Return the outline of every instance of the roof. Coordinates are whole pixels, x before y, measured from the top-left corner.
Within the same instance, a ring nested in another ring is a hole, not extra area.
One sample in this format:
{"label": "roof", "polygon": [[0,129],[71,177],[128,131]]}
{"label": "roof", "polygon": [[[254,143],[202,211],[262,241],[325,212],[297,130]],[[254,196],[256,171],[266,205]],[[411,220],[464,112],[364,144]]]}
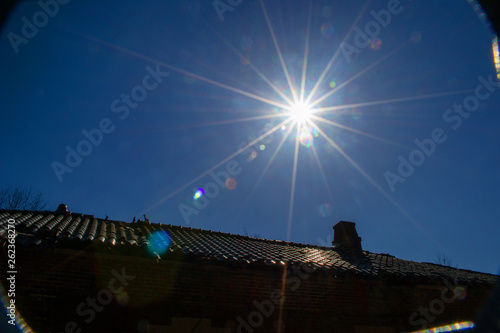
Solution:
{"label": "roof", "polygon": [[494,284],[499,276],[429,263],[423,263],[400,259],[388,254],[381,254],[364,251],[255,238],[227,233],[140,221],[131,223],[98,218],[92,216],[68,212],[59,208],[57,211],[36,211],[0,210],[0,239],[6,239],[9,219],[14,219],[17,231],[16,244],[41,250],[48,248],[71,248],[75,249],[92,248],[113,253],[178,260],[197,260],[217,264],[242,265],[252,265],[278,269],[286,264],[306,264],[321,271],[337,275],[352,274],[368,278],[384,276],[391,278],[437,279],[452,278],[463,282],[483,284]]}

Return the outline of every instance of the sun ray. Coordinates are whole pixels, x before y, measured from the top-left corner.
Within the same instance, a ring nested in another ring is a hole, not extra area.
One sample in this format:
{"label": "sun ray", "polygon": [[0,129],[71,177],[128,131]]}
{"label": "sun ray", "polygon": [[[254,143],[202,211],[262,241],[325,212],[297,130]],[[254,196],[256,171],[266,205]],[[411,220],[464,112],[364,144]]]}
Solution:
{"label": "sun ray", "polygon": [[331,121],[327,119],[313,115],[311,115],[310,118],[330,125],[339,128],[358,134],[364,136],[389,144],[395,146],[400,147],[411,150],[414,149],[414,148],[385,139],[356,129],[341,124],[336,122]]}
{"label": "sun ray", "polygon": [[339,45],[334,54],[320,76],[313,88],[310,92],[305,102],[307,104],[309,104],[312,98],[323,81],[325,76],[329,71],[335,60],[341,52],[341,47],[349,37],[361,18],[367,7],[370,0],[365,2],[363,7],[360,11],[346,35],[342,41]]}
{"label": "sun ray", "polygon": [[357,103],[340,105],[336,106],[328,107],[314,108],[311,113],[319,113],[331,111],[335,111],[352,108],[361,107],[371,106],[383,104],[403,102],[410,101],[427,99],[460,94],[469,93],[475,90],[464,90],[449,92],[429,94],[422,95],[416,96],[411,96],[399,98],[390,99],[374,101]]}
{"label": "sun ray", "polygon": [[299,101],[302,102],[304,101],[305,86],[307,67],[309,50],[310,30],[311,24],[312,8],[313,0],[311,0],[309,4],[308,13],[308,17],[306,35],[305,47],[302,70],[301,87],[300,92],[300,96]]}
{"label": "sun ray", "polygon": [[102,45],[104,45],[119,51],[135,57],[141,59],[160,65],[178,73],[188,76],[213,85],[236,93],[280,108],[284,108],[289,107],[286,105],[267,98],[254,94],[248,92],[225,84],[205,77],[188,71],[180,68],[155,59],[137,52],[129,50],[125,48],[116,45],[85,34],[68,30],[69,31],[75,34],[93,41]]}
{"label": "sun ray", "polygon": [[349,79],[323,95],[310,104],[310,107],[313,107],[328,97],[344,87],[373,68],[393,55],[398,52],[411,41],[407,41],[391,51],[378,60],[373,63]]}
{"label": "sun ray", "polygon": [[324,171],[323,166],[321,162],[317,153],[317,151],[314,145],[311,145],[312,150],[313,154],[314,157],[319,169],[329,196],[330,201],[334,207],[335,210],[335,203],[332,191],[331,190],[330,186],[326,178],[326,175]]}
{"label": "sun ray", "polygon": [[288,218],[287,231],[286,241],[290,241],[293,212],[294,201],[296,181],[297,171],[298,158],[299,152],[299,139],[300,125],[301,124],[297,123],[297,137],[295,143],[294,161],[293,165],[292,180],[291,185],[290,202]]}
{"label": "sun ray", "polygon": [[264,176],[267,172],[270,166],[273,162],[276,156],[280,150],[286,140],[289,136],[294,127],[293,125],[288,128],[286,133],[282,138],[279,144],[273,153],[265,167],[263,171],[256,182],[251,191],[247,197],[240,210],[241,211],[245,208],[248,203],[248,202],[253,195],[253,194],[262,180]]}
{"label": "sun ray", "polygon": [[[193,179],[151,206],[145,212],[155,208],[171,198],[259,141],[273,133],[284,125],[291,124],[270,158],[247,200],[251,197],[264,177],[285,142],[296,126],[297,136],[295,142],[291,188],[286,241],[290,240],[293,217],[294,201],[297,182],[297,175],[300,144],[299,136],[300,130],[308,124],[316,129],[321,135],[333,147],[373,186],[380,192],[400,211],[420,229],[425,231],[378,183],[330,138],[309,118],[361,135],[384,142],[407,148],[407,147],[362,131],[337,123],[319,116],[309,115],[306,119],[299,121],[291,117],[283,121],[242,148],[233,153],[197,176]],[[299,96],[298,96],[275,34],[271,21],[263,0],[260,1],[263,13],[294,101],[289,98],[285,93],[274,84],[256,67],[250,61],[248,65],[256,73],[286,102],[291,105],[286,105],[272,99],[247,91],[238,88],[154,59],[143,54],[79,33],[77,34],[93,41],[129,55],[160,65],[173,71],[249,98],[289,111],[304,100],[309,52],[310,31],[311,25],[312,0],[309,4],[306,39]],[[397,52],[408,43],[405,43],[387,54],[383,57],[332,90],[321,96],[309,105],[312,99],[341,52],[340,45],[336,50],[314,87],[309,93],[304,104],[309,108],[317,105]],[[335,111],[355,107],[362,107],[393,102],[400,102],[449,95],[454,92],[399,98],[388,100],[367,102],[314,109],[315,113]],[[188,126],[181,129],[208,126],[214,126],[280,117],[290,116],[288,112],[266,115],[237,119],[216,121]],[[333,203],[333,195],[320,160],[314,145],[312,145],[313,154]],[[367,1],[342,42],[346,41],[359,21],[369,2]],[[244,56],[229,41],[217,33],[230,48],[241,57]],[[436,243],[431,236],[426,235]],[[283,280],[283,293],[285,289]]]}
{"label": "sun ray", "polygon": [[[255,95],[265,98],[266,94],[269,95],[269,92],[267,91],[264,93],[261,88],[257,89],[256,85],[251,85],[247,82],[243,82],[235,76],[231,75],[232,73],[226,70],[217,69],[212,66],[208,65],[204,62],[197,60],[192,60],[193,63],[200,66],[201,68],[206,69],[220,76],[219,81],[223,81],[223,79],[227,79],[227,86],[230,82],[234,83],[239,84],[241,90],[246,91]],[[268,98],[277,102],[281,102],[272,96]],[[285,99],[285,103],[286,101],[288,104],[288,100]],[[264,81],[266,80],[261,77]],[[207,76],[209,76],[207,72]]]}
{"label": "sun ray", "polygon": [[413,225],[421,231],[427,238],[433,242],[435,246],[442,249],[441,244],[424,228],[401,206],[374,180],[351,158],[346,154],[340,146],[339,146],[330,138],[317,126],[313,122],[312,126],[313,125],[323,138],[345,158],[364,178],[395,206],[407,219],[411,221]]}
{"label": "sun ray", "polygon": [[[286,296],[285,297],[286,289],[286,284],[288,268],[288,261],[285,261],[285,263],[283,266],[283,271],[281,281],[281,295],[280,300],[279,315],[277,323],[278,323],[277,332],[278,333],[282,333],[283,321],[283,316],[284,304]],[[288,247],[288,243],[287,245],[286,249]]]}
{"label": "sun ray", "polygon": [[263,0],[260,0],[261,5],[269,30],[279,58],[284,73],[286,77],[288,83],[295,103],[299,102],[298,101],[296,92],[291,80],[288,70],[284,61],[283,56],[278,43],[268,15],[267,10],[264,4]]}
{"label": "sun ray", "polygon": [[[282,91],[263,74],[258,68],[254,66],[250,60],[248,60],[248,64],[247,64],[252,70],[258,74],[260,78],[264,80],[270,87],[284,99],[287,103],[291,104],[293,103],[289,98],[289,97],[285,95],[283,91]],[[220,39],[222,39],[227,46],[240,57],[244,57],[244,55],[238,50],[224,37],[217,31],[216,32],[214,28],[214,31]]]}
{"label": "sun ray", "polygon": [[246,122],[260,120],[265,119],[278,118],[288,116],[288,113],[277,113],[279,114],[261,115],[263,116],[248,117],[237,119],[216,121],[204,123],[200,123],[181,127],[175,128],[166,129],[163,131],[175,131],[188,129],[195,128],[213,126],[223,125],[235,123]]}
{"label": "sun ray", "polygon": [[158,201],[143,211],[141,214],[144,214],[157,207],[194,183],[204,177],[217,168],[233,158],[240,154],[247,149],[263,139],[273,133],[278,129],[292,121],[291,119],[287,119],[272,128],[257,138],[227,157],[211,167],[194,178],[168,195]]}
{"label": "sun ray", "polygon": [[187,130],[195,128],[214,126],[218,126],[235,123],[255,121],[257,120],[277,118],[283,117],[287,117],[289,115],[286,113],[279,113],[277,114],[267,115],[230,120],[215,121],[213,122],[199,123],[191,125],[167,128],[164,128],[164,124],[158,124],[154,127],[143,128],[131,130],[127,132],[127,136],[143,135],[145,134],[150,135],[156,133],[174,132],[176,131]]}

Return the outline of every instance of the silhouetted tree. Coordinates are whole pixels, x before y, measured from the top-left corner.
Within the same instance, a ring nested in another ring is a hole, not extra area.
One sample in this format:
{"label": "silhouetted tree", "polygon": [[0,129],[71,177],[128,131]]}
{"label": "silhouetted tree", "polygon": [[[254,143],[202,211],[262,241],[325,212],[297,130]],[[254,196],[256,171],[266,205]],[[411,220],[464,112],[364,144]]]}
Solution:
{"label": "silhouetted tree", "polygon": [[247,229],[244,226],[243,231],[243,236],[249,236],[253,238],[262,238],[262,234],[256,233],[250,235]]}
{"label": "silhouetted tree", "polygon": [[452,266],[452,261],[450,257],[442,253],[436,253],[436,258],[435,263],[440,265],[447,266]]}
{"label": "silhouetted tree", "polygon": [[31,187],[25,187],[17,185],[10,185],[6,186],[2,186],[0,189],[0,209],[8,209],[31,210],[43,210],[47,205],[47,203],[40,192],[35,190]]}

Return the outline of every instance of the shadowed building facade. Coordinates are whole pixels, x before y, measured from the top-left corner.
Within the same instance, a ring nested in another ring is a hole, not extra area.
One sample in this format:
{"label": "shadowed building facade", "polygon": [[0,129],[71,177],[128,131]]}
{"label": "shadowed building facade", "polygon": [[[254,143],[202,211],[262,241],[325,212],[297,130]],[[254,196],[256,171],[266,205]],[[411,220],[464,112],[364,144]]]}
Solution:
{"label": "shadowed building facade", "polygon": [[16,280],[15,305],[24,320],[36,332],[256,332],[353,332],[357,333],[414,331],[461,322],[463,326],[471,325],[478,317],[493,291],[498,276],[434,264],[414,262],[363,250],[354,223],[342,221],[334,225],[334,246],[328,247],[262,239],[219,232],[153,223],[147,220],[128,223],[68,212],[63,204],[55,211],[0,211],[0,235],[3,246],[0,275],[2,284],[8,290],[7,271],[8,224],[15,225],[16,234]]}

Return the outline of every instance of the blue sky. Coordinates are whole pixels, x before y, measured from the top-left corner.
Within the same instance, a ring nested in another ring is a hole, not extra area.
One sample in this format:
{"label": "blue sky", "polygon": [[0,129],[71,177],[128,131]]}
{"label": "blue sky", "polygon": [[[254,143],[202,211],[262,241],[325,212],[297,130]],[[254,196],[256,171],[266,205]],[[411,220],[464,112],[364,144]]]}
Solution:
{"label": "blue sky", "polygon": [[[492,51],[493,36],[466,0],[443,4],[432,1],[292,1],[257,1],[117,1],[99,2],[75,0],[47,8],[51,15],[38,14],[43,10],[36,2],[24,2],[12,14],[2,31],[0,43],[2,116],[0,136],[2,185],[14,183],[33,186],[43,193],[54,209],[62,202],[72,211],[128,222],[145,214],[151,221],[321,245],[331,244],[332,226],[340,220],[355,221],[365,249],[416,261],[435,262],[437,252],[449,256],[456,267],[492,273],[499,273],[500,233],[498,132],[500,89],[490,83],[496,75]],[[294,113],[302,94],[305,101],[311,92],[311,113]],[[305,91],[301,94],[303,68]]]}

